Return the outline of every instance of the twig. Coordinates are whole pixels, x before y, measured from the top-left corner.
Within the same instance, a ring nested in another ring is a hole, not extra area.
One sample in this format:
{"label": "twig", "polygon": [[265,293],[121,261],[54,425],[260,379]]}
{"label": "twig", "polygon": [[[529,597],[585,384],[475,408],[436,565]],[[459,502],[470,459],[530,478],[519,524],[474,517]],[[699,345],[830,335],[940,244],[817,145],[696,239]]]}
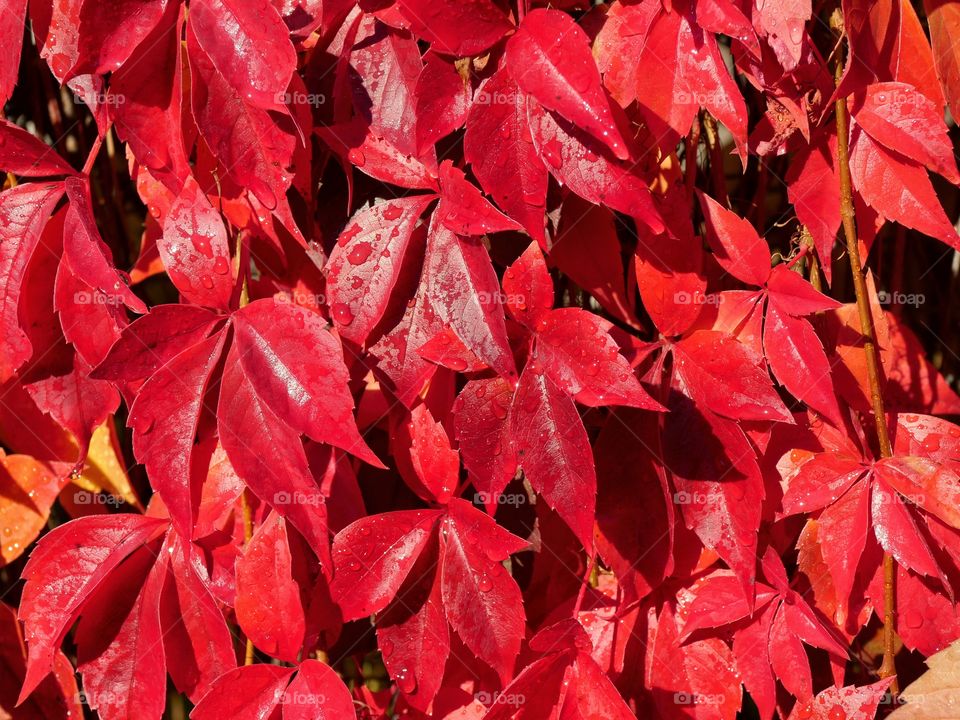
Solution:
{"label": "twig", "polygon": [[[880,364],[877,350],[876,335],[860,255],[856,228],[852,186],[849,162],[849,122],[846,97],[839,97],[836,101],[836,116],[840,186],[840,202],[841,218],[849,257],[864,348],[873,411],[880,454],[882,458],[892,457],[892,447],[887,426],[885,407],[880,378]],[[891,554],[885,553],[883,557],[884,591],[883,629],[884,653],[879,673],[880,678],[894,677],[890,690],[894,696],[897,692],[895,661],[895,588],[896,564]],[[844,51],[842,47],[838,49],[834,82],[839,83],[842,73]],[[842,29],[842,11],[838,8],[830,19],[834,30]]]}

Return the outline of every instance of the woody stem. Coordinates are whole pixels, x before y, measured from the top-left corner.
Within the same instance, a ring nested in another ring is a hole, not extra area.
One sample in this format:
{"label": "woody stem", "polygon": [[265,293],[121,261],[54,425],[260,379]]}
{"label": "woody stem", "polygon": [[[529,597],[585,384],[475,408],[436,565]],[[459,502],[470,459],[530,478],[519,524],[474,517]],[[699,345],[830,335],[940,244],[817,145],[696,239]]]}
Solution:
{"label": "woody stem", "polygon": [[[876,336],[860,254],[856,227],[849,159],[849,116],[845,97],[838,97],[835,108],[838,142],[838,158],[840,182],[840,201],[841,219],[850,263],[866,363],[872,407],[875,423],[880,456],[884,458],[892,456],[892,448],[887,425]],[[885,553],[883,559],[884,593],[883,626],[883,642],[884,652],[879,674],[881,678],[895,677],[895,590],[896,562],[890,554]],[[835,79],[838,84],[842,74],[843,60],[842,45],[838,51]],[[831,24],[836,30],[842,28],[842,13],[838,10],[831,19]],[[891,692],[897,694],[896,680],[891,686]]]}

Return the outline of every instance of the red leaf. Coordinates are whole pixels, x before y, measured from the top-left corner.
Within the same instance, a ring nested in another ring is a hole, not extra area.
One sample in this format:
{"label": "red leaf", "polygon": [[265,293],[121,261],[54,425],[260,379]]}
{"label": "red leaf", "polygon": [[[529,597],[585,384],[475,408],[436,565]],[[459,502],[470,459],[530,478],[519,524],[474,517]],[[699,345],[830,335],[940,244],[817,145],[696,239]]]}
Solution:
{"label": "red leaf", "polygon": [[237,595],[235,605],[237,621],[244,633],[258,648],[282,661],[296,662],[303,645],[306,626],[300,590],[293,576],[293,561],[286,527],[283,518],[274,512],[269,515],[250,540],[236,564]]}
{"label": "red leaf", "polygon": [[561,308],[545,314],[538,323],[536,358],[544,370],[560,388],[579,402],[588,406],[625,405],[652,410],[664,409],[644,391],[634,375],[629,364],[610,334],[612,323],[578,308]]}
{"label": "red leaf", "polygon": [[502,529],[490,518],[461,499],[453,499],[442,527],[442,594],[444,609],[451,625],[470,650],[494,669],[504,685],[508,683],[524,632],[525,618],[519,588],[513,578],[499,563],[528,544]]}
{"label": "red leaf", "polygon": [[226,717],[254,717],[272,720],[279,720],[274,714],[284,697],[285,689],[294,671],[290,668],[267,664],[256,664],[237,668],[219,677],[190,714],[191,720],[219,720]]}
{"label": "red leaf", "polygon": [[452,161],[444,160],[440,167],[440,183],[442,200],[437,212],[441,222],[449,229],[460,235],[478,235],[502,231],[523,229],[518,223],[505,216],[495,208],[484,198],[476,187],[466,180],[464,173],[453,166]]}
{"label": "red leaf", "polygon": [[112,108],[117,135],[127,143],[138,161],[156,173],[170,190],[176,192],[191,172],[185,144],[183,123],[184,111],[183,83],[180,43],[183,20],[178,3],[169,2],[165,16],[122,66],[111,73],[110,90],[125,101]]}
{"label": "red leaf", "polygon": [[444,504],[450,501],[452,494],[457,488],[459,477],[459,453],[451,448],[449,439],[442,425],[435,421],[426,405],[419,405],[412,411],[409,425],[412,442],[410,453],[413,466],[419,479],[439,503]]}
{"label": "red leaf", "polygon": [[938,77],[953,116],[960,117],[960,53],[952,39],[952,30],[960,20],[957,9],[953,3],[942,0],[925,0],[924,5],[927,18],[933,52],[932,53]]}
{"label": "red leaf", "polygon": [[516,34],[507,42],[506,53],[507,67],[520,89],[536,98],[541,105],[554,111],[610,148],[619,159],[624,160],[630,157],[627,142],[618,129],[601,81],[599,71],[591,54],[587,35],[565,12],[539,8],[527,13]]}
{"label": "red leaf", "polygon": [[766,242],[760,238],[753,226],[703,193],[697,193],[707,226],[707,237],[716,260],[728,273],[749,284],[760,286],[765,284],[770,274],[770,252]]}
{"label": "red leaf", "polygon": [[521,376],[510,412],[510,424],[518,462],[533,487],[567,524],[585,547],[592,548],[596,489],[596,477],[590,443],[573,401],[557,387],[553,381],[528,365]]}
{"label": "red leaf", "polygon": [[960,247],[960,238],[945,214],[935,193],[925,170],[918,164],[896,153],[887,150],[874,141],[860,127],[854,127],[851,134],[850,168],[854,186],[865,202],[886,219],[897,222],[943,241],[952,247]]}
{"label": "red leaf", "polygon": [[233,315],[237,350],[245,373],[256,392],[279,418],[298,432],[305,434],[316,441],[335,445],[376,466],[380,463],[359,434],[353,414],[354,402],[347,385],[348,373],[343,361],[341,344],[327,331],[323,318],[309,310],[295,305],[268,300],[252,302]]}
{"label": "red leaf", "polygon": [[274,7],[268,2],[257,8],[239,0],[197,0],[190,9],[190,26],[199,45],[225,80],[251,105],[267,110],[284,107],[283,97],[297,62],[296,54],[289,38],[289,32]]}
{"label": "red leaf", "polygon": [[[187,26],[187,47],[191,73],[191,104],[194,117],[201,134],[212,152],[223,166],[225,173],[239,185],[250,190],[265,207],[272,209],[279,205],[293,177],[286,171],[293,155],[296,141],[289,123],[281,122],[261,107],[248,104],[244,99],[247,88],[232,86],[200,45],[193,30],[194,24],[192,20]],[[250,85],[251,101],[261,101],[269,106],[276,100],[269,87],[275,82],[267,76],[265,84]],[[222,37],[224,56],[221,61],[240,51],[229,37]],[[240,83],[245,72],[244,63],[238,63],[230,77]],[[276,11],[271,8],[265,20],[269,29],[271,13],[276,18]],[[217,25],[219,16],[211,11],[210,23]],[[221,28],[209,27],[213,36],[218,38]],[[286,92],[286,84],[278,92]],[[259,23],[259,19],[251,18],[252,22]],[[217,6],[208,6],[202,12]],[[220,0],[207,0],[218,4]]]}
{"label": "red leaf", "polygon": [[795,69],[801,58],[806,37],[805,25],[812,15],[811,0],[790,0],[787,2],[772,4],[763,3],[754,10],[754,23],[758,30],[767,40],[784,70],[788,72]]}
{"label": "red leaf", "polygon": [[185,539],[190,540],[195,517],[197,491],[190,479],[196,434],[211,376],[223,352],[225,333],[219,333],[186,349],[161,367],[143,384],[130,410],[128,424],[134,431],[134,454],[145,465],[154,485],[169,509],[175,526]]}
{"label": "red leaf", "polygon": [[107,582],[100,586],[85,607],[76,632],[78,651],[78,670],[82,673],[85,699],[90,708],[98,711],[101,716],[129,720],[160,717],[166,704],[166,675],[159,607],[162,588],[167,575],[168,555],[164,547],[157,558],[149,548],[141,548],[113,573]]}
{"label": "red leaf", "polygon": [[743,345],[726,334],[714,331],[698,331],[676,343],[673,348],[676,359],[676,370],[695,399],[714,412],[738,420],[775,420],[791,423],[792,417],[774,390],[766,371],[759,366],[759,360]]}
{"label": "red leaf", "polygon": [[349,718],[351,714],[355,714],[354,702],[342,680],[330,666],[317,660],[306,660],[299,665],[296,676],[283,695],[283,720],[338,720],[342,718]]}
{"label": "red leaf", "polygon": [[217,678],[236,667],[232,634],[208,587],[209,580],[199,575],[197,569],[186,557],[182,542],[176,541],[170,560],[167,583],[164,588],[160,609],[163,632],[163,646],[167,659],[167,668],[175,686],[196,703]]}
{"label": "red leaf", "polygon": [[875,474],[909,500],[953,528],[960,529],[960,479],[953,470],[932,460],[923,457],[909,456],[896,456],[879,460],[874,466]]}
{"label": "red leaf", "polygon": [[31,257],[39,242],[48,217],[63,194],[62,184],[26,184],[0,193],[0,217],[5,221],[0,224],[0,273],[4,279],[0,286],[0,326],[4,339],[4,347],[0,352],[0,382],[6,382],[31,357],[33,350],[29,337],[20,325],[19,312],[24,276]]}
{"label": "red leaf", "polygon": [[143,313],[147,311],[146,305],[129,289],[114,266],[110,250],[101,238],[94,219],[88,181],[70,177],[66,179],[64,185],[69,202],[64,227],[64,254],[76,274],[87,283],[118,303],[122,303],[135,312]]}
{"label": "red leaf", "polygon": [[688,16],[675,9],[671,12],[662,12],[650,27],[643,50],[637,61],[637,95],[641,102],[640,110],[658,139],[670,130],[678,137],[685,136],[699,109],[704,107],[729,129],[737,146],[742,163],[746,164],[747,142],[747,114],[746,105],[720,54],[715,38],[692,22]]}
{"label": "red leaf", "polygon": [[9,98],[17,81],[26,16],[27,0],[7,0],[4,4],[4,12],[0,14],[0,46],[3,50],[0,59],[0,99],[5,104]]}
{"label": "red leaf", "polygon": [[432,218],[428,237],[426,265],[424,269],[426,280],[426,296],[440,322],[450,327],[471,352],[507,379],[516,376],[515,364],[508,343],[497,278],[486,250],[478,239],[461,237],[441,225],[436,218]]}
{"label": "red leaf", "polygon": [[361,618],[381,611],[389,604],[433,535],[434,529],[442,514],[436,510],[400,511],[365,517],[355,522],[337,534],[333,544],[334,576],[331,586],[332,595],[341,609],[345,621]]}
{"label": "red leaf", "polygon": [[166,0],[158,3],[141,0],[118,0],[110,3],[79,3],[78,52],[76,63],[70,71],[71,76],[89,74],[99,75],[115,71],[131,56],[139,45],[146,40],[165,12],[167,4]]}
{"label": "red leaf", "polygon": [[493,45],[513,27],[498,5],[491,0],[479,0],[469,3],[461,3],[454,0],[399,0],[398,5],[401,13],[409,22],[414,32],[431,44],[435,51],[458,56],[478,55]]}
{"label": "red leaf", "polygon": [[831,366],[820,341],[807,319],[794,318],[782,311],[779,304],[771,301],[768,305],[764,327],[764,349],[766,358],[775,376],[793,395],[824,416],[839,428],[843,421],[831,378]]}
{"label": "red leaf", "polygon": [[535,329],[542,318],[546,316],[554,305],[554,292],[553,283],[546,266],[542,253],[536,243],[531,243],[523,253],[504,273],[502,283],[508,311],[512,317],[530,329]]}
{"label": "red leaf", "polygon": [[530,236],[545,248],[544,220],[548,179],[548,173],[533,145],[527,118],[527,101],[505,69],[500,69],[480,85],[468,114],[464,139],[464,156],[483,188],[509,216],[521,223]]}
{"label": "red leaf", "polygon": [[168,274],[173,282],[186,297],[197,304],[227,310],[235,282],[231,267],[230,250],[225,227],[220,216],[192,177],[188,178],[165,218],[162,237],[158,242],[158,249]]}
{"label": "red leaf", "polygon": [[186,305],[170,304],[154,306],[148,314],[142,316],[126,327],[103,360],[91,373],[91,377],[96,378],[131,381],[146,378],[186,349],[200,342],[206,337],[218,318],[210,310]]}
{"label": "red leaf", "polygon": [[603,204],[610,208],[632,216],[655,233],[663,232],[664,226],[659,212],[654,204],[646,182],[640,177],[634,164],[620,162],[610,156],[610,152],[599,143],[531,101],[529,108],[530,131],[535,146],[551,174],[561,183],[583,198],[595,204]]}
{"label": "red leaf", "polygon": [[470,473],[472,481],[481,494],[483,503],[490,512],[497,506],[498,496],[516,473],[517,461],[510,433],[509,411],[513,398],[513,387],[503,378],[470,380],[458,396],[453,409],[457,438],[464,465]]}
{"label": "red leaf", "polygon": [[327,285],[332,318],[342,336],[356,343],[363,343],[378,324],[387,308],[392,293],[401,275],[402,266],[421,214],[434,199],[434,195],[416,195],[378,204],[357,213],[342,232],[327,264]]}
{"label": "red leaf", "polygon": [[158,535],[167,523],[163,521],[136,515],[112,515],[73,521],[52,530],[35,549],[22,573],[26,581],[19,613],[25,627],[28,652],[27,672],[20,695],[20,701],[27,697],[53,668],[55,652],[70,626],[77,617],[83,604],[105,577],[131,553]]}
{"label": "red leaf", "polygon": [[[0,120],[0,168],[13,174],[28,177],[41,177],[55,175],[72,175],[75,171],[56,151],[34,135],[6,120]],[[33,191],[37,191],[38,187],[33,187]]]}
{"label": "red leaf", "polygon": [[771,304],[776,306],[780,313],[797,317],[822,311],[835,309],[843,306],[839,302],[815,290],[811,284],[800,275],[781,264],[772,269],[767,285],[770,295]]}
{"label": "red leaf", "polygon": [[853,95],[851,109],[857,123],[873,140],[883,145],[889,150],[904,156],[942,175],[954,184],[960,183],[960,177],[941,108],[911,85],[895,82],[870,84],[865,90]]}
{"label": "red leaf", "polygon": [[228,352],[221,384],[217,415],[217,426],[220,440],[232,465],[248,487],[263,501],[273,507],[296,527],[322,560],[327,556],[329,544],[325,508],[325,499],[311,473],[299,433],[281,421],[256,391],[241,365],[236,344]]}
{"label": "red leaf", "polygon": [[442,684],[445,668],[450,652],[450,640],[447,619],[443,608],[441,590],[441,572],[438,567],[420,577],[411,576],[414,585],[400,596],[377,621],[377,637],[384,663],[408,702],[418,708],[427,708],[434,699]]}
{"label": "red leaf", "polygon": [[425,55],[424,67],[418,77],[414,93],[417,118],[429,119],[429,122],[417,122],[416,150],[418,155],[442,138],[462,127],[466,120],[471,100],[469,79],[462,78],[455,64],[443,58],[435,52],[430,52]]}
{"label": "red leaf", "polygon": [[836,138],[831,135],[824,141],[800,149],[791,161],[786,177],[790,202],[794,205],[798,218],[809,230],[814,240],[823,271],[829,283],[832,275],[832,252],[840,224],[839,183],[836,155]]}
{"label": "red leaf", "polygon": [[834,720],[839,717],[873,717],[891,681],[886,679],[870,685],[860,687],[846,686],[841,688],[829,687],[807,702],[797,704],[789,716],[789,720],[809,719],[814,720]]}

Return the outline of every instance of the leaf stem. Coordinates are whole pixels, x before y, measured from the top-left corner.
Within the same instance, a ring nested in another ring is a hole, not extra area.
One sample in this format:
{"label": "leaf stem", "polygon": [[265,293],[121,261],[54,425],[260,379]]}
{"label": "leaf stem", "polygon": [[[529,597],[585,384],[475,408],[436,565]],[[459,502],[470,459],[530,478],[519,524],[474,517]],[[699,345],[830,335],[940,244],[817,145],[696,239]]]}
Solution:
{"label": "leaf stem", "polygon": [[[856,227],[849,159],[849,116],[845,97],[838,97],[835,104],[838,145],[841,218],[850,265],[862,335],[872,405],[880,454],[882,458],[892,457],[892,446],[887,425],[885,407],[881,384],[880,362],[877,350],[876,335],[860,254]],[[883,637],[884,654],[879,673],[880,678],[895,677],[890,689],[892,695],[897,695],[895,660],[895,590],[896,562],[890,554],[884,553],[883,560],[884,592]],[[844,59],[842,45],[838,47],[834,82],[839,85]],[[842,11],[838,9],[831,18],[831,26],[836,30],[842,30],[843,22]]]}
{"label": "leaf stem", "polygon": [[719,203],[729,209],[730,205],[726,187],[726,180],[723,163],[723,156],[716,122],[709,112],[703,110],[702,117],[703,127],[710,153],[710,166],[714,196]]}
{"label": "leaf stem", "polygon": [[85,175],[89,175],[95,163],[98,154],[104,139],[103,135],[98,134],[88,154],[84,165],[81,172]]}

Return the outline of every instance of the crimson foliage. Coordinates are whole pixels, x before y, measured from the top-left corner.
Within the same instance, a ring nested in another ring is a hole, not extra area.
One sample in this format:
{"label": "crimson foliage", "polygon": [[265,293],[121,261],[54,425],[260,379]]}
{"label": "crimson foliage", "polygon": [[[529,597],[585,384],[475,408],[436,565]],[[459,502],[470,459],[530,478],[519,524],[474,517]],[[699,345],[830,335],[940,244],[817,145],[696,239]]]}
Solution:
{"label": "crimson foliage", "polygon": [[[907,0],[829,3],[714,0],[563,2],[428,0],[3,0],[0,4],[0,168],[9,174],[0,197],[0,513],[6,604],[0,607],[0,707],[14,718],[98,715],[106,720],[190,718],[462,718],[568,720],[874,717],[891,680],[876,680],[885,553],[895,560],[900,665],[906,675],[960,634],[954,594],[960,584],[960,428],[937,416],[960,413],[960,400],[923,348],[937,342],[931,301],[958,272],[934,261],[960,244],[951,215],[960,179],[944,109],[960,114],[960,12],[956,3],[927,0],[920,16]],[[879,387],[871,389],[847,255],[835,246],[841,221],[841,147],[847,144],[856,222],[883,367]],[[879,453],[870,392],[885,396],[893,456]],[[849,137],[837,138],[836,100],[850,107]],[[834,11],[844,20],[840,39],[826,23]]]}

